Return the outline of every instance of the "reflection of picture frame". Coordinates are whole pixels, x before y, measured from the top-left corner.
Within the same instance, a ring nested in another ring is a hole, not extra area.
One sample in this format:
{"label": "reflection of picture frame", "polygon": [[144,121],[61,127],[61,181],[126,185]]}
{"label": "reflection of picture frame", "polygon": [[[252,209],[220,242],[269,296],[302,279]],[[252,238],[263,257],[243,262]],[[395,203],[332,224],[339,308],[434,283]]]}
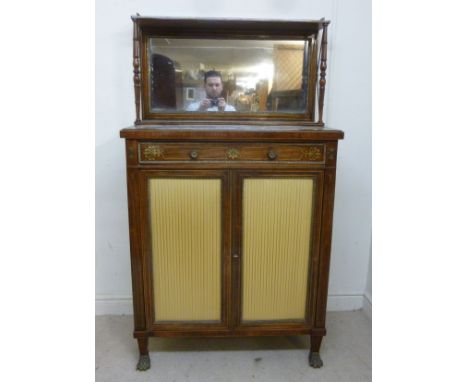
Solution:
{"label": "reflection of picture frame", "polygon": [[186,88],[186,100],[190,100],[191,101],[195,100],[195,88]]}

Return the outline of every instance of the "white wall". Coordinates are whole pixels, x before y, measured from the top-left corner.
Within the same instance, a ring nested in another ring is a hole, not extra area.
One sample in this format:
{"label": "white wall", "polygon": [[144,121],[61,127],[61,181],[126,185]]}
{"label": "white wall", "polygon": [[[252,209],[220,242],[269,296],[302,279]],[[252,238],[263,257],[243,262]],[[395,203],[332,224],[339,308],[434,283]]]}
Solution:
{"label": "white wall", "polygon": [[372,318],[372,248],[370,248],[370,255],[369,260],[368,273],[366,287],[364,292],[363,305],[363,309],[369,318]]}
{"label": "white wall", "polygon": [[332,21],[329,28],[329,54],[326,97],[325,121],[327,126],[345,131],[345,140],[339,142],[337,181],[329,297],[329,310],[361,309],[367,280],[371,231],[371,0],[334,0],[330,1],[292,0],[214,2],[209,0],[184,1],[124,0],[97,0],[96,5],[96,253],[96,314],[116,314],[131,313],[131,284],[125,173],[124,142],[119,136],[119,130],[132,124],[135,118],[132,76],[132,26],[130,15],[137,13],[147,16],[211,17],[298,19],[316,19],[324,17]]}

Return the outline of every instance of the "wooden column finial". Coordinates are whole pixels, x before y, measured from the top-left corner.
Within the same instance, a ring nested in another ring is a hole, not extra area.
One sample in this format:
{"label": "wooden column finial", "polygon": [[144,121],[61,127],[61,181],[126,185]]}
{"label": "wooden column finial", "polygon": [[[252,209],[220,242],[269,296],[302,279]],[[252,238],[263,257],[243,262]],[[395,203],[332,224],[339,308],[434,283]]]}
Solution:
{"label": "wooden column finial", "polygon": [[327,44],[328,46],[327,37],[327,29],[329,22],[324,22],[323,27],[322,40],[320,52],[320,77],[319,86],[320,84],[319,91],[319,123],[323,125],[323,115],[324,97],[326,81],[327,57]]}
{"label": "wooden column finial", "polygon": [[[133,23],[133,68],[134,78],[133,76],[134,83],[135,99],[136,115],[135,124],[141,124],[141,108],[140,104],[141,96],[141,88],[140,65],[140,34],[139,29],[138,22],[136,17],[132,17]],[[138,12],[136,16],[139,16]]]}

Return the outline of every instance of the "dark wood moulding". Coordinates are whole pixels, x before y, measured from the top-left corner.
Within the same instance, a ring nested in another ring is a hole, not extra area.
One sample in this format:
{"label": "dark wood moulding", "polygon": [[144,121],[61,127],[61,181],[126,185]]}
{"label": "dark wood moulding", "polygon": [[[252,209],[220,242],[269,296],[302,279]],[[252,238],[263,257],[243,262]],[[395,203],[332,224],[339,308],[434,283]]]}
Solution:
{"label": "dark wood moulding", "polygon": [[143,126],[139,125],[122,129],[120,132],[120,138],[135,139],[174,140],[246,140],[262,140],[267,141],[271,140],[290,141],[325,141],[343,139],[345,134],[339,130],[323,128],[288,126],[247,126],[243,125],[221,126],[188,125],[178,126],[152,125]]}

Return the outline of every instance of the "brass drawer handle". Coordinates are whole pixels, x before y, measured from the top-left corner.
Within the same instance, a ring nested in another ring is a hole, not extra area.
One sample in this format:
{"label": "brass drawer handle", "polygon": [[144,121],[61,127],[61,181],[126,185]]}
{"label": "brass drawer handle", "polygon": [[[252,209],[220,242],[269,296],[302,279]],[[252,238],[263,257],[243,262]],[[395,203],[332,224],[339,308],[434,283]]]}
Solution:
{"label": "brass drawer handle", "polygon": [[268,154],[268,158],[271,160],[275,160],[277,157],[277,153],[273,150],[269,150]]}
{"label": "brass drawer handle", "polygon": [[189,155],[190,155],[190,158],[195,160],[196,159],[198,158],[198,152],[196,150],[192,150]]}

